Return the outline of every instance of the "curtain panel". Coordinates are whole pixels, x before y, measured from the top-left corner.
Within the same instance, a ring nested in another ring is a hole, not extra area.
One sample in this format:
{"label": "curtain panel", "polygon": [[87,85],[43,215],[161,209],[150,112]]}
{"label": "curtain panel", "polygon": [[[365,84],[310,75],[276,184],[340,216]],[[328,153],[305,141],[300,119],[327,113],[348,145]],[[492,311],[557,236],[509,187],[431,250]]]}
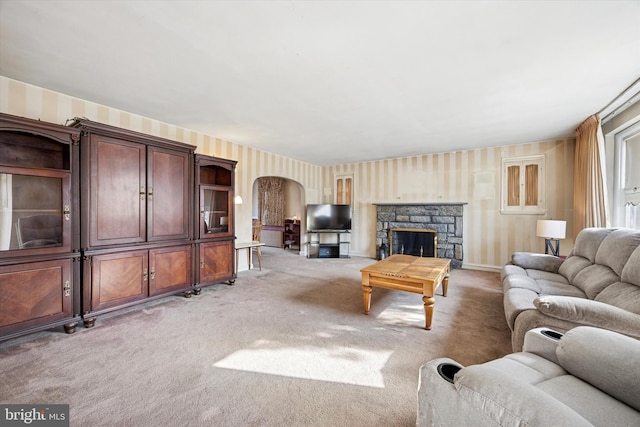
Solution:
{"label": "curtain panel", "polygon": [[277,177],[262,177],[258,179],[258,208],[261,220],[263,225],[274,226],[284,226],[285,199],[285,187],[286,183],[285,179]]}
{"label": "curtain panel", "polygon": [[599,115],[595,114],[585,120],[576,130],[576,139],[574,169],[574,204],[573,232],[575,237],[583,228],[594,227],[605,227],[607,223],[606,212],[606,200],[602,154],[604,150],[604,139],[601,128]]}

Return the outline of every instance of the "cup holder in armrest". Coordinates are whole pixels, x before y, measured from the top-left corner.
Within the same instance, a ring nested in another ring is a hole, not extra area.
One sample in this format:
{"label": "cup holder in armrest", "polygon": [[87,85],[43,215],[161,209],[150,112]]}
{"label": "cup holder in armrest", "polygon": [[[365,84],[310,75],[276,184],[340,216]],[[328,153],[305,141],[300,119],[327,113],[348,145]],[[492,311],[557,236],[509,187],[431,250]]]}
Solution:
{"label": "cup holder in armrest", "polygon": [[453,364],[447,363],[442,363],[437,366],[437,371],[440,376],[444,379],[452,384],[454,383],[454,377],[457,372],[462,369],[461,367]]}
{"label": "cup holder in armrest", "polygon": [[562,338],[563,334],[552,330],[550,330],[545,329],[541,331],[542,334],[548,337],[556,340],[560,340]]}

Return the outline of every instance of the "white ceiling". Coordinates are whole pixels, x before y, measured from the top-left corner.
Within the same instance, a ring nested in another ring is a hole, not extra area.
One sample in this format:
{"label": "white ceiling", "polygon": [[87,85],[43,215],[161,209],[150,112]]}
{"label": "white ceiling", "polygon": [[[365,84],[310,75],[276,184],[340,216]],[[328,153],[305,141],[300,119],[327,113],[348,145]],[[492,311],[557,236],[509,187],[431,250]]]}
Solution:
{"label": "white ceiling", "polygon": [[0,1],[0,75],[208,134],[226,140],[319,165],[329,165],[540,141],[573,136],[575,128],[588,116],[599,111],[640,76],[640,1],[116,1]]}

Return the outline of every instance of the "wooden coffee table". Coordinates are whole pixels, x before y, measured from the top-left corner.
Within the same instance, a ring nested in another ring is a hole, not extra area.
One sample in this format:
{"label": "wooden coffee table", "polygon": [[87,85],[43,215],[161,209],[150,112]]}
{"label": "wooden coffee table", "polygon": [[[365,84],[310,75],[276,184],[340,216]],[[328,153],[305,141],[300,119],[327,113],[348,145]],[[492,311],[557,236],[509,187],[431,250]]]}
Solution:
{"label": "wooden coffee table", "polygon": [[448,282],[450,270],[450,260],[446,259],[395,254],[360,270],[362,274],[362,284],[365,314],[369,314],[372,288],[377,287],[423,294],[423,298],[426,323],[425,329],[430,330],[432,321],[435,300],[434,296],[437,288],[442,284],[443,297],[447,295]]}

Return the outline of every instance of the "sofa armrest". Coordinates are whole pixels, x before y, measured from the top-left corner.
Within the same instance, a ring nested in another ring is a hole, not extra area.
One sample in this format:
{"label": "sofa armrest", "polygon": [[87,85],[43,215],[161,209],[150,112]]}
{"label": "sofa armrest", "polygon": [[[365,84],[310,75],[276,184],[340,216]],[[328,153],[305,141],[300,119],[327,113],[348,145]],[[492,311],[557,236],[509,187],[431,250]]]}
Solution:
{"label": "sofa armrest", "polygon": [[538,311],[543,314],[550,317],[575,323],[580,325],[589,326],[605,329],[636,337],[639,337],[640,331],[640,315],[628,311],[608,304],[583,298],[547,295],[536,298],[533,302]]}
{"label": "sofa armrest", "polygon": [[557,273],[563,261],[561,258],[551,255],[526,252],[514,252],[512,256],[512,262],[513,264],[525,269],[533,269],[555,273]]}

